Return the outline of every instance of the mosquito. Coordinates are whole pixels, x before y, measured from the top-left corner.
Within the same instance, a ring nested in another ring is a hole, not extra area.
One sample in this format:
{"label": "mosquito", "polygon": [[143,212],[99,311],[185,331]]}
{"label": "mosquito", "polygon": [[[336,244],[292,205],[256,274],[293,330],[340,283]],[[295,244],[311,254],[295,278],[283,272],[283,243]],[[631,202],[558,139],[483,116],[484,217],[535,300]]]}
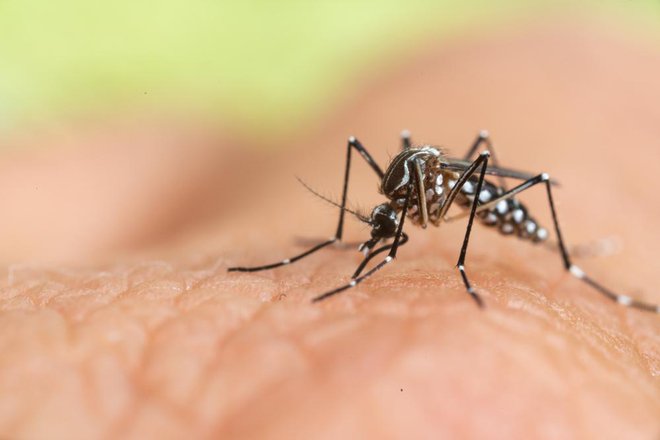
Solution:
{"label": "mosquito", "polygon": [[[312,302],[319,302],[356,286],[394,260],[398,250],[410,237],[403,231],[406,218],[413,224],[425,228],[429,225],[437,226],[467,216],[467,225],[457,264],[457,268],[467,292],[480,308],[485,305],[470,281],[466,271],[466,257],[474,219],[506,236],[512,236],[534,243],[548,242],[549,232],[537,222],[517,195],[539,184],[545,188],[560,255],[565,270],[611,300],[621,305],[660,314],[660,306],[640,301],[629,296],[618,294],[591,278],[578,266],[573,263],[562,235],[552,190],[556,183],[547,173],[534,174],[501,167],[497,160],[491,139],[487,131],[481,131],[463,158],[452,158],[441,148],[429,145],[413,146],[409,132],[405,129],[401,134],[401,151],[393,158],[384,172],[360,141],[352,136],[348,140],[341,203],[337,203],[317,193],[301,181],[308,190],[339,208],[339,219],[334,236],[297,255],[272,264],[252,267],[230,267],[229,272],[252,272],[272,269],[291,264],[343,239],[345,214],[348,212],[371,227],[371,238],[360,245],[359,249],[365,256],[348,283],[313,298]],[[369,217],[347,208],[347,198],[352,154],[355,149],[380,179],[380,191],[388,200],[374,207]],[[368,271],[362,272],[374,257],[387,251],[386,257]],[[452,206],[459,206],[463,213],[449,217],[448,212]],[[522,182],[510,189],[506,186],[505,177]]]}

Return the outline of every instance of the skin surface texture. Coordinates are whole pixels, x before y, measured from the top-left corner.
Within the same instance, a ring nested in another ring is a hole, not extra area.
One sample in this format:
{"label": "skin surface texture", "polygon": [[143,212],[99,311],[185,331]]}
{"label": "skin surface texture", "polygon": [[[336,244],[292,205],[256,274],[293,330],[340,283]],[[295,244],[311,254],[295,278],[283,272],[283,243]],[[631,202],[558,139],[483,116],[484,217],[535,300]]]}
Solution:
{"label": "skin surface texture", "polygon": [[[574,261],[589,274],[613,290],[655,303],[660,302],[658,261],[660,213],[660,188],[654,166],[660,162],[660,49],[654,45],[626,40],[611,28],[581,23],[555,23],[531,26],[488,39],[466,38],[440,46],[431,44],[385,72],[365,72],[350,99],[329,118],[276,148],[259,150],[203,127],[147,120],[9,140],[18,146],[51,143],[58,148],[6,156],[0,166],[0,194],[7,212],[0,219],[4,276],[0,292],[0,437],[33,439],[148,438],[334,439],[339,438],[547,438],[651,439],[660,436],[660,316],[619,307],[564,271],[558,253],[475,225],[465,267],[486,306],[480,311],[466,293],[455,266],[465,226],[464,221],[423,230],[408,224],[410,242],[401,248],[397,260],[359,286],[313,306],[310,298],[347,282],[361,260],[355,244],[369,239],[369,229],[348,215],[345,242],[285,268],[259,273],[226,273],[228,266],[266,264],[290,257],[334,234],[338,210],[310,194],[295,181],[295,175],[335,201],[340,197],[347,135],[357,135],[383,168],[399,148],[398,131],[410,128],[415,143],[433,143],[461,156],[481,129],[489,129],[500,161],[511,168],[548,173],[561,183],[555,192],[559,217],[569,247],[605,240],[614,249]],[[377,193],[378,180],[358,155],[354,155],[348,204],[367,213],[384,198]],[[552,230],[545,192],[539,186],[522,195],[537,221]]]}

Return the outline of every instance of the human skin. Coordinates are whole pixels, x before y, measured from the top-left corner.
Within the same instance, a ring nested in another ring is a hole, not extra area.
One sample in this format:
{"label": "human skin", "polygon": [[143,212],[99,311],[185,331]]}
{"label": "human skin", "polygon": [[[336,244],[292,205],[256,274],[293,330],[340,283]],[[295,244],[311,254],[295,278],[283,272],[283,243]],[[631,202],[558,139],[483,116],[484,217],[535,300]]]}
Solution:
{"label": "human skin", "polygon": [[[70,147],[5,161],[1,190],[8,214],[0,220],[9,247],[0,252],[7,275],[0,293],[0,435],[12,438],[655,438],[660,432],[660,316],[615,305],[564,271],[557,253],[475,226],[466,267],[486,307],[479,310],[465,291],[455,266],[464,230],[463,222],[424,230],[407,225],[411,238],[392,264],[357,287],[320,304],[310,304],[313,297],[346,282],[362,257],[353,247],[336,246],[280,270],[247,274],[225,272],[228,266],[271,263],[301,252],[310,241],[326,239],[336,228],[337,210],[306,192],[292,177],[296,174],[324,194],[339,196],[347,135],[357,135],[383,167],[398,148],[398,129],[410,128],[414,141],[441,144],[459,156],[482,127],[490,129],[500,161],[513,168],[549,173],[561,183],[555,193],[565,237],[571,246],[613,236],[623,248],[612,254],[576,260],[590,275],[617,291],[657,303],[660,202],[654,165],[660,162],[660,50],[649,44],[626,41],[611,31],[571,23],[538,26],[494,38],[456,41],[439,49],[433,45],[413,55],[396,71],[363,78],[366,85],[327,121],[269,151],[231,148],[241,142],[197,127],[176,128],[171,124],[120,124],[112,129],[86,129],[61,142]],[[382,200],[375,178],[355,154],[348,199],[366,210]],[[551,227],[544,191],[536,187],[522,197],[540,222]],[[346,242],[366,241],[370,230],[347,217]],[[41,139],[16,141],[39,145]]]}

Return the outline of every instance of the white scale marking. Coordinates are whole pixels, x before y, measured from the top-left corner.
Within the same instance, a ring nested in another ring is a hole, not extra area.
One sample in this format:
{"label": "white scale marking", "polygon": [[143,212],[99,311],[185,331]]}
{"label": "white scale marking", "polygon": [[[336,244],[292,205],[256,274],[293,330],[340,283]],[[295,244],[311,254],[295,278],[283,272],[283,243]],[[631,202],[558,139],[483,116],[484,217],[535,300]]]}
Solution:
{"label": "white scale marking", "polygon": [[497,223],[497,216],[494,214],[489,212],[486,217],[485,219],[486,223],[493,224]]}
{"label": "white scale marking", "polygon": [[544,240],[548,238],[548,231],[544,228],[539,228],[537,231],[537,236],[540,240]]}
{"label": "white scale marking", "polygon": [[585,277],[585,272],[577,266],[575,265],[571,265],[569,269],[570,273],[577,277],[581,279]]}
{"label": "white scale marking", "polygon": [[282,264],[289,264],[291,262],[290,259],[286,259],[282,261]]}
{"label": "white scale marking", "polygon": [[524,218],[524,212],[520,209],[515,209],[512,215],[513,219],[516,223],[521,223]]}
{"label": "white scale marking", "polygon": [[357,283],[356,280],[353,280],[348,284],[352,287],[356,286]]}
{"label": "white scale marking", "polygon": [[527,233],[532,234],[536,231],[537,227],[537,225],[532,221],[527,220],[526,225],[525,225]]}
{"label": "white scale marking", "polygon": [[501,200],[501,201],[497,203],[496,208],[497,212],[502,215],[506,213],[508,210],[508,202],[505,200]]}
{"label": "white scale marking", "polygon": [[388,256],[385,258],[385,262],[388,263],[392,261],[393,259],[393,257],[392,256]]}
{"label": "white scale marking", "polygon": [[624,295],[618,295],[616,299],[618,303],[626,306],[630,306],[632,304],[633,300],[631,297]]}
{"label": "white scale marking", "polygon": [[479,195],[479,201],[482,201],[480,202],[485,203],[491,200],[492,196],[492,194],[487,190],[482,190],[480,194]]}

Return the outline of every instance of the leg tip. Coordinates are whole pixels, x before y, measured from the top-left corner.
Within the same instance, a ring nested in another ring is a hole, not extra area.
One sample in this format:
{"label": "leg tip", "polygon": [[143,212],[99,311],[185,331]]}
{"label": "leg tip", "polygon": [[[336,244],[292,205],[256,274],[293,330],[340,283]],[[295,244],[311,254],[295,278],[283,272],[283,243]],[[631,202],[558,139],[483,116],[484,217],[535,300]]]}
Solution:
{"label": "leg tip", "polygon": [[325,300],[336,293],[337,292],[328,292],[326,293],[312,298],[311,303],[314,304],[322,301]]}
{"label": "leg tip", "polygon": [[227,272],[249,272],[254,271],[254,270],[248,267],[231,267],[227,269]]}
{"label": "leg tip", "polygon": [[477,305],[479,309],[484,309],[485,305],[481,297],[476,292],[471,286],[467,290],[471,297],[473,298]]}

